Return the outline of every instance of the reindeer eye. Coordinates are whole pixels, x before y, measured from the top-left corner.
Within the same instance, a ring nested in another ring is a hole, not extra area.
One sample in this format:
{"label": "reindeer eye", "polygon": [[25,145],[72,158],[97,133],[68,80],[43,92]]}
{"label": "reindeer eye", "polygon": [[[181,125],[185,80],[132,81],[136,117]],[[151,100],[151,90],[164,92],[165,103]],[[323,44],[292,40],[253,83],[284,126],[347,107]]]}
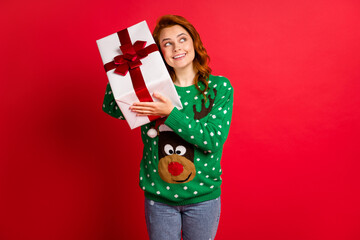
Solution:
{"label": "reindeer eye", "polygon": [[172,146],[170,144],[166,144],[164,147],[164,150],[167,155],[171,155],[174,154],[174,150]]}
{"label": "reindeer eye", "polygon": [[183,155],[186,153],[186,148],[184,146],[180,145],[181,146],[177,146],[175,150],[175,153],[182,156]]}

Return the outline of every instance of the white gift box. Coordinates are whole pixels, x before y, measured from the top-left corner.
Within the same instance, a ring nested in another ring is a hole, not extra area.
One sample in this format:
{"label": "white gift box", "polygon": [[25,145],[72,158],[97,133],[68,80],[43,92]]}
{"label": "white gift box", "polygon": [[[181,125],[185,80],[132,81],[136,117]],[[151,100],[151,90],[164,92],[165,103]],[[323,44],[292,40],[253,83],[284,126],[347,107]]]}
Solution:
{"label": "white gift box", "polygon": [[[98,46],[103,63],[108,65],[119,66],[113,63],[115,57],[119,57],[121,55],[126,56],[126,49],[124,55],[119,47],[125,42],[119,39],[121,35],[120,32],[127,32],[127,38],[133,46],[138,41],[146,41],[145,48],[152,48],[157,50],[150,53],[145,57],[140,59],[141,64],[136,71],[140,70],[143,80],[145,89],[154,101],[159,101],[151,95],[156,92],[170,99],[175,107],[182,110],[182,105],[171,78],[160,54],[156,46],[152,46],[155,42],[145,20],[126,29],[110,35],[96,41]],[[115,72],[117,69],[111,69],[106,72],[115,99],[131,129],[135,128],[150,122],[155,117],[140,116],[136,116],[136,114],[128,109],[135,102],[141,101],[138,94],[134,89],[133,78],[131,78],[131,66],[128,72],[123,76]],[[126,59],[132,59],[132,54],[131,56]],[[133,65],[130,60],[130,65]]]}

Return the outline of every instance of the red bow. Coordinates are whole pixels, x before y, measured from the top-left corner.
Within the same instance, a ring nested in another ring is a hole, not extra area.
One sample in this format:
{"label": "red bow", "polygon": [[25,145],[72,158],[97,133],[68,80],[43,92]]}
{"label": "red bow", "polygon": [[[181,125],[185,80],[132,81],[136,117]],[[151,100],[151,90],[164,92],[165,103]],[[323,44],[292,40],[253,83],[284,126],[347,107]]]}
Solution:
{"label": "red bow", "polygon": [[[139,59],[145,58],[149,54],[158,51],[157,44],[152,44],[146,47],[145,48],[146,42],[144,41],[136,41],[133,45],[132,43],[127,28],[118,32],[117,33],[121,45],[120,48],[123,54],[115,57],[113,61],[106,63],[104,66],[106,72],[115,69],[115,73],[125,76],[129,72],[132,84],[136,95],[141,102],[152,102],[153,100],[147,88],[139,66],[143,65]],[[146,117],[151,121],[155,120],[161,116],[153,116],[151,115]]]}
{"label": "red bow", "polygon": [[123,55],[119,55],[114,58],[115,70],[114,72],[123,76],[125,76],[129,70],[129,69],[133,69],[138,67],[142,65],[140,59],[147,57],[149,53],[150,53],[158,49],[153,49],[157,46],[153,44],[145,48],[146,42],[147,41],[136,41],[133,45],[130,43],[120,46],[121,52],[122,50]]}

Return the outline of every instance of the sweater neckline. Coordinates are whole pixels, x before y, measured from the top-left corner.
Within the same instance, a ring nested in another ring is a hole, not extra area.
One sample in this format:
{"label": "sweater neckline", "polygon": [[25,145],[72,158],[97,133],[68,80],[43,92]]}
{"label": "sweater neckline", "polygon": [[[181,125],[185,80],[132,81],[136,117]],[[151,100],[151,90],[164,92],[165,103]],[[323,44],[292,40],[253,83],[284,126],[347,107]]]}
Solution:
{"label": "sweater neckline", "polygon": [[197,90],[195,84],[189,86],[183,87],[178,86],[174,84],[175,87],[178,92],[183,92],[191,90]]}
{"label": "sweater neckline", "polygon": [[[183,92],[194,90],[198,91],[197,87],[196,89],[196,84],[190,85],[191,86],[181,87],[174,84],[175,88],[176,88],[177,92]],[[200,83],[199,81],[199,83],[201,90],[204,86],[201,81]],[[211,79],[212,75],[210,75],[209,77],[209,81]]]}

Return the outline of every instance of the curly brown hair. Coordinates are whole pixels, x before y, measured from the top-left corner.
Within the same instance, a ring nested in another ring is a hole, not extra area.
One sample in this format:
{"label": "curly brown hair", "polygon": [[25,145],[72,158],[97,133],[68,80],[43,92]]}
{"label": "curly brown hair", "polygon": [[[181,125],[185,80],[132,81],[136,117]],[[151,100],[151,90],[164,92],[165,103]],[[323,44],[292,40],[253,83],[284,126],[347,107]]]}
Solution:
{"label": "curly brown hair", "polygon": [[[207,52],[202,43],[200,36],[192,24],[183,17],[176,15],[164,15],[158,19],[157,23],[153,32],[153,36],[158,47],[160,49],[159,39],[160,35],[162,29],[176,25],[179,25],[188,31],[193,40],[195,53],[195,57],[193,61],[194,68],[198,71],[195,77],[195,86],[205,98],[206,100],[205,92],[208,88],[208,80],[211,72],[211,68],[208,65],[210,58],[207,53]],[[174,69],[165,62],[167,68],[173,81],[175,81],[175,73]],[[204,84],[205,87],[202,91],[198,83],[201,82]]]}

